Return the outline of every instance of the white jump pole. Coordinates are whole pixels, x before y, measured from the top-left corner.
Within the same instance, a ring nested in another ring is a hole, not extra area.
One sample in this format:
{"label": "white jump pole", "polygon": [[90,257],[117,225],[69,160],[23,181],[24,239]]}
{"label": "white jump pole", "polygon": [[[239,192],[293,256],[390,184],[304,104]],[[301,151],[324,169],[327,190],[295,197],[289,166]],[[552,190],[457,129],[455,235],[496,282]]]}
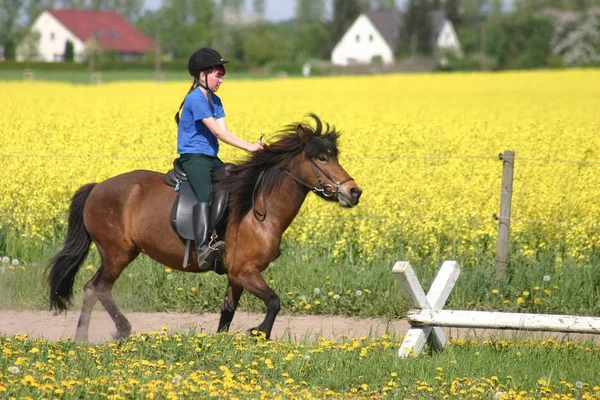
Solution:
{"label": "white jump pole", "polygon": [[508,329],[535,331],[547,331],[567,333],[577,333],[600,334],[600,318],[581,316],[559,315],[524,313],[511,313],[476,311],[448,310],[419,310],[413,309],[408,312],[407,318],[412,326],[437,326],[471,328]]}

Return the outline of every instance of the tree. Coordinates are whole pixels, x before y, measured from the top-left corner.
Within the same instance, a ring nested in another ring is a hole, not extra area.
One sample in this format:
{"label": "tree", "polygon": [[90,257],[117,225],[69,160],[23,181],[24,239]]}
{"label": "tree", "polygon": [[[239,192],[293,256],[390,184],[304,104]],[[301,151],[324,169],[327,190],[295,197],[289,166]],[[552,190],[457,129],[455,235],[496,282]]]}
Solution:
{"label": "tree", "polygon": [[266,8],[265,4],[265,0],[253,0],[252,4],[254,13],[258,16],[260,20],[263,20],[265,16],[265,12]]}
{"label": "tree", "polygon": [[417,52],[424,55],[430,55],[433,48],[433,42],[432,38],[433,34],[431,25],[429,4],[427,0],[409,0],[405,17],[405,22],[399,43],[398,53],[404,53],[409,52],[413,55]]}
{"label": "tree", "polygon": [[305,61],[311,58],[316,58],[320,59],[324,58],[328,58],[329,54],[328,49],[324,44],[328,43],[329,39],[329,32],[325,24],[318,21],[316,22],[300,24],[296,29],[296,33],[293,37],[294,43],[294,55],[297,60]]}
{"label": "tree", "polygon": [[581,18],[566,20],[557,23],[551,43],[552,47],[552,53],[561,57],[566,65],[571,66],[577,66],[600,62],[600,23],[597,16],[593,15],[589,15]]}
{"label": "tree", "polygon": [[66,62],[70,62],[74,61],[74,45],[72,41],[68,40],[67,40],[65,44],[64,61]]}
{"label": "tree", "polygon": [[95,10],[114,10],[129,20],[135,22],[142,14],[144,4],[144,0],[61,0],[61,4],[66,8],[92,9]]}
{"label": "tree", "polygon": [[296,0],[296,20],[302,23],[311,23],[316,21],[320,21],[324,20],[325,12],[325,5],[324,0]]}
{"label": "tree", "polygon": [[333,5],[333,17],[330,26],[330,37],[333,44],[337,43],[350,26],[361,13],[361,8],[358,0],[334,0]]}
{"label": "tree", "polygon": [[397,7],[396,6],[395,0],[375,0],[375,9],[380,10],[382,10],[395,11]]}
{"label": "tree", "polygon": [[453,23],[455,27],[459,27],[461,23],[461,18],[460,11],[461,13],[460,4],[460,0],[446,0],[443,7],[447,18]]}
{"label": "tree", "polygon": [[244,45],[245,61],[254,66],[264,66],[271,62],[289,60],[289,45],[282,32],[280,32],[271,24],[257,25],[245,40]]}
{"label": "tree", "polygon": [[244,1],[242,0],[221,0],[221,6],[224,12],[225,11],[231,11],[235,16],[239,18],[242,12],[242,10],[244,5]]}
{"label": "tree", "polygon": [[18,46],[19,52],[21,56],[23,61],[38,61],[40,56],[39,50],[39,46],[40,36],[39,32],[29,32],[20,42]]}
{"label": "tree", "polygon": [[529,13],[512,12],[487,23],[487,33],[486,48],[487,54],[497,60],[498,69],[514,69],[537,68],[547,66],[551,52],[550,44],[553,31],[553,25],[548,19],[542,18]]}
{"label": "tree", "polygon": [[462,9],[460,19],[462,23],[467,24],[472,24],[481,20],[485,3],[485,0],[462,0],[461,3]]}
{"label": "tree", "polygon": [[[165,52],[170,53],[175,59],[187,59],[198,47],[212,46],[222,34],[221,16],[217,11],[216,6],[212,0],[165,0],[162,8],[151,18],[161,22],[162,46]],[[154,32],[147,32],[154,37]]]}
{"label": "tree", "polygon": [[16,35],[19,28],[18,22],[20,18],[23,8],[23,2],[19,0],[0,0],[0,44],[4,46],[5,56],[7,60],[15,60],[15,51],[18,41]]}

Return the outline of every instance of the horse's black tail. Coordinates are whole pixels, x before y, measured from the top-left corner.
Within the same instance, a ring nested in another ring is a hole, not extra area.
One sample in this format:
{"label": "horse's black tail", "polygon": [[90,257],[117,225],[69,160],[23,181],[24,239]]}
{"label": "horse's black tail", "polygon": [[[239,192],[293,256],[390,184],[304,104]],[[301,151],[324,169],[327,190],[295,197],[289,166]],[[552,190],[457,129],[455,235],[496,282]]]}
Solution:
{"label": "horse's black tail", "polygon": [[83,210],[91,190],[95,187],[96,183],[91,183],[83,186],[73,195],[70,207],[67,233],[62,250],[53,258],[48,268],[49,272],[48,278],[50,289],[50,309],[59,312],[67,310],[69,304],[72,296],[74,280],[79,268],[88,254],[91,243],[91,238],[85,227],[83,219]]}

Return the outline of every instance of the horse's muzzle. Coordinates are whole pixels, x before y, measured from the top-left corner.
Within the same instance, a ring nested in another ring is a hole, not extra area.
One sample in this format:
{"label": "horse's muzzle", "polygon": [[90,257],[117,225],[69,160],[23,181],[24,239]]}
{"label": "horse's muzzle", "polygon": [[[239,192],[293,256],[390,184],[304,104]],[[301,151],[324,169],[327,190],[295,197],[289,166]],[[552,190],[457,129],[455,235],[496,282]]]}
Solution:
{"label": "horse's muzzle", "polygon": [[346,187],[342,187],[339,189],[337,199],[340,206],[345,207],[353,207],[357,205],[362,194],[362,190],[356,184]]}

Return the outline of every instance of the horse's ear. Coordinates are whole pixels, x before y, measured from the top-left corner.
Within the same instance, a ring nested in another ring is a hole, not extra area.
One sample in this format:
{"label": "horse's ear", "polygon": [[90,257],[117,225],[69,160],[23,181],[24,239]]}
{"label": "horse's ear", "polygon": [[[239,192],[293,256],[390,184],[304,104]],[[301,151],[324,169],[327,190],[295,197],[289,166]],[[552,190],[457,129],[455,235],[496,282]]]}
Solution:
{"label": "horse's ear", "polygon": [[309,138],[309,134],[305,131],[301,124],[298,124],[296,128],[296,130],[297,134],[300,139],[301,143],[304,145],[308,142]]}

